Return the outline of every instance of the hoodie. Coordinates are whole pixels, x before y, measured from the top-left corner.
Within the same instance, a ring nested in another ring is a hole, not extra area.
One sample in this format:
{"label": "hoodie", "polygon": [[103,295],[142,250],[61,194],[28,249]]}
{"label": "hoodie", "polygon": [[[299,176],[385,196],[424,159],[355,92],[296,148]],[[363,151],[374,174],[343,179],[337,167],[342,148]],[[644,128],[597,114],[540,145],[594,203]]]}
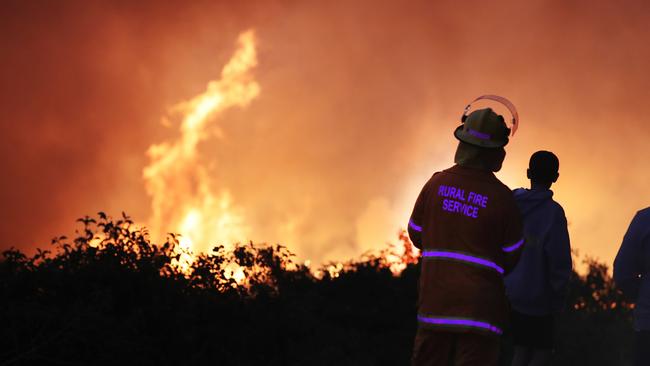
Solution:
{"label": "hoodie", "polygon": [[635,328],[638,330],[650,331],[650,279],[646,274],[650,265],[650,207],[638,212],[633,219],[626,233],[614,263],[614,279],[617,285],[626,295],[634,300],[636,304],[634,311]]}
{"label": "hoodie", "polygon": [[534,316],[542,316],[552,314],[561,311],[565,301],[568,284],[572,269],[571,252],[566,218],[563,208],[552,199],[553,194],[552,190],[530,190],[521,188],[514,191],[514,197],[523,219],[526,244],[519,262],[512,272],[505,279],[507,295],[513,309],[521,313]]}

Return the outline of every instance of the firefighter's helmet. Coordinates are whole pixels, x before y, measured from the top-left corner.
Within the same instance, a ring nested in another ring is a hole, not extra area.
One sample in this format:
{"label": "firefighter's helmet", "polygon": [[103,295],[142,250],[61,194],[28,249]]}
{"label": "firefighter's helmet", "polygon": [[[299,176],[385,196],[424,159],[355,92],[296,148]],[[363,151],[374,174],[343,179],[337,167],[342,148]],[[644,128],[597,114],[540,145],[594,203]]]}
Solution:
{"label": "firefighter's helmet", "polygon": [[[461,121],[464,123],[456,129],[454,133],[455,137],[461,141],[476,146],[488,148],[499,148],[507,145],[511,131],[513,136],[517,129],[518,125],[518,114],[513,104],[505,98],[494,95],[484,95],[477,98],[466,106]],[[496,101],[506,106],[512,115],[512,128],[508,128],[503,117],[499,115],[489,108],[481,109],[469,113],[471,104],[482,99],[486,99]]]}

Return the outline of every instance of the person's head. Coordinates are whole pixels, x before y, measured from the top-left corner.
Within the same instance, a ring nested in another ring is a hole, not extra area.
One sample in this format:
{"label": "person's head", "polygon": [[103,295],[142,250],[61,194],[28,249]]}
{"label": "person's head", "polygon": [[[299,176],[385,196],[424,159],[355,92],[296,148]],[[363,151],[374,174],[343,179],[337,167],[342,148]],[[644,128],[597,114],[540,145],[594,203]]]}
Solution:
{"label": "person's head", "polygon": [[485,148],[479,147],[460,141],[456,151],[454,160],[456,164],[467,167],[476,168],[494,172],[498,172],[501,168],[506,155],[505,148]]}
{"label": "person's head", "polygon": [[506,125],[502,116],[497,114],[489,108],[474,111],[463,120],[463,124],[455,130],[454,135],[460,142],[457,149],[455,157],[455,163],[459,165],[487,170],[495,172],[500,170],[506,154],[504,147],[509,141],[510,130]]}
{"label": "person's head", "polygon": [[548,151],[537,151],[531,156],[527,172],[527,176],[531,181],[531,185],[549,189],[552,184],[556,182],[559,177],[559,160],[556,155]]}

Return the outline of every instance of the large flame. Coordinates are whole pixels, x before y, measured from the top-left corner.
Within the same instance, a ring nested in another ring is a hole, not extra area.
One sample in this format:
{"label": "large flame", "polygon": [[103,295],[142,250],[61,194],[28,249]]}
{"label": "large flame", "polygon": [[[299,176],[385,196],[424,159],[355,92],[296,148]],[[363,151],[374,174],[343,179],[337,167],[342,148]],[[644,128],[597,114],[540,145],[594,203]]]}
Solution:
{"label": "large flame", "polygon": [[204,251],[217,244],[227,245],[245,240],[248,234],[248,230],[243,221],[243,214],[233,206],[231,196],[227,189],[216,189],[216,184],[211,180],[206,167],[206,162],[202,160],[198,150],[199,143],[209,137],[208,127],[222,111],[232,107],[246,107],[260,93],[260,87],[251,74],[251,70],[257,65],[255,36],[253,31],[247,31],[239,36],[237,50],[222,70],[220,79],[209,82],[204,92],[173,107],[172,112],[181,115],[180,135],[175,141],[151,145],[147,153],[150,159],[150,164],[144,168],[143,172],[147,193],[152,197],[152,216],[149,223],[152,236],[160,240],[168,231],[181,234],[180,243],[181,247],[194,253]]}
{"label": "large flame", "polygon": [[[181,102],[171,108],[172,113],[180,115],[179,137],[174,141],[151,145],[147,152],[151,163],[142,170],[146,189],[152,200],[152,215],[149,224],[151,234],[155,240],[163,239],[168,232],[181,234],[179,241],[183,254],[177,265],[186,269],[193,260],[193,253],[204,252],[217,245],[228,247],[249,237],[249,231],[244,222],[242,211],[232,204],[232,197],[227,189],[221,188],[213,181],[199,150],[199,144],[211,136],[209,127],[224,110],[233,107],[245,107],[260,94],[260,88],[250,72],[257,64],[254,31],[249,31],[239,35],[239,47],[222,70],[220,79],[209,82],[204,92],[186,101]],[[394,273],[399,273],[414,258],[410,252],[398,253],[380,252],[384,262]],[[335,263],[323,268],[334,278],[344,269],[343,263]],[[244,282],[244,275],[241,268],[233,265],[229,274],[239,283]],[[401,235],[400,240],[406,243],[406,236]],[[320,270],[312,270],[317,276]]]}

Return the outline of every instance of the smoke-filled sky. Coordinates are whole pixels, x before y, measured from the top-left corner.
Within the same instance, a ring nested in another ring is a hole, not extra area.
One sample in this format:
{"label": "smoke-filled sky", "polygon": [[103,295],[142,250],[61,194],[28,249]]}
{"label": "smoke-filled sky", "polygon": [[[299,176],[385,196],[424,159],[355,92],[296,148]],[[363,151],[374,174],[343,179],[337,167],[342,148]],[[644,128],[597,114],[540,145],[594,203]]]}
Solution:
{"label": "smoke-filled sky", "polygon": [[151,216],[151,198],[146,192],[142,172],[149,162],[146,152],[150,146],[177,137],[179,121],[168,118],[170,107],[203,92],[208,82],[217,78],[235,50],[238,34],[254,28],[258,46],[258,67],[252,72],[260,88],[259,96],[246,107],[226,110],[213,124],[216,132],[198,146],[217,190],[227,190],[255,242],[285,243],[302,258],[317,261],[351,258],[395,240],[397,229],[404,226],[420,188],[433,172],[452,166],[456,142],[452,135],[466,102],[481,94],[500,94],[512,100],[519,110],[521,127],[507,148],[508,156],[498,177],[512,188],[527,185],[525,171],[530,154],[541,149],[554,151],[560,157],[560,180],[553,188],[568,217],[573,248],[611,263],[634,212],[649,205],[650,151],[646,106],[650,100],[649,4],[644,1],[364,1],[135,1],[4,1],[0,6],[0,173],[0,248],[45,248],[53,236],[74,233],[76,218],[102,210],[116,216],[123,210],[144,225]]}

